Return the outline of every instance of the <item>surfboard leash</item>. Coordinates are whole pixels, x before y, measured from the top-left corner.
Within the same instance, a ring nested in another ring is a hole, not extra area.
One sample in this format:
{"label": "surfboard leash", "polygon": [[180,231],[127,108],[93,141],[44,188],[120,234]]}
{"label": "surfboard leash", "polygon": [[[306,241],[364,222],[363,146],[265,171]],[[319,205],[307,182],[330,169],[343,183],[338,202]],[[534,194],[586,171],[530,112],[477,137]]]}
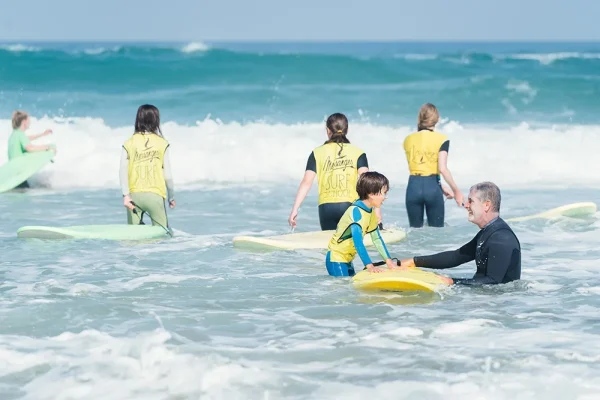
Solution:
{"label": "surfboard leash", "polygon": [[[379,262],[375,262],[374,261],[373,266],[379,266],[386,265],[386,263],[385,261],[381,261]],[[391,258],[392,260],[396,260],[397,265],[399,266],[401,265],[401,261],[397,258]],[[366,269],[366,268],[367,267],[363,268]]]}
{"label": "surfboard leash", "polygon": [[151,221],[155,223],[161,227],[166,231],[169,236],[173,237],[172,232],[161,224],[154,220],[149,213],[148,213],[131,200],[131,204],[134,205],[137,209],[131,210],[134,214],[138,215],[138,214],[137,210],[138,208],[143,214],[139,215],[140,221],[140,225],[145,225],[143,222],[143,218],[144,214],[148,215],[148,216],[151,220]]}

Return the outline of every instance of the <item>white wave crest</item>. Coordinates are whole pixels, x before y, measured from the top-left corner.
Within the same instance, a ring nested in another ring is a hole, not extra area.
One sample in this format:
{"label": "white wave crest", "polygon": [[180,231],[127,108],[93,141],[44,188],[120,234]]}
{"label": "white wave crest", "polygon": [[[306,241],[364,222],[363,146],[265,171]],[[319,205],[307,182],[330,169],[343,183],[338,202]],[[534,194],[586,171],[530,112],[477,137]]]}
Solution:
{"label": "white wave crest", "polygon": [[[466,189],[476,181],[491,180],[504,187],[526,187],[530,188],[587,186],[600,188],[600,174],[589,173],[596,170],[597,150],[600,146],[600,126],[556,126],[533,128],[526,124],[510,127],[464,126],[451,120],[438,128],[450,137],[449,167],[459,185]],[[326,140],[324,124],[311,124],[222,123],[218,120],[207,119],[190,126],[169,122],[163,125],[163,132],[171,144],[172,164],[175,182],[178,188],[230,184],[257,184],[261,183],[297,185],[303,175],[307,159],[311,151]],[[52,128],[55,134],[36,141],[40,143],[56,143],[58,152],[55,162],[45,167],[33,180],[57,189],[98,188],[118,188],[118,171],[121,146],[132,133],[133,127],[108,127],[102,119],[86,118],[60,119],[32,119],[31,133],[40,132],[47,128]],[[392,187],[405,186],[409,174],[403,148],[403,140],[412,130],[408,127],[382,126],[350,122],[349,140],[366,151],[371,169],[384,173],[391,181]],[[6,147],[10,129],[10,121],[2,119],[0,135],[0,163],[6,162]]]}

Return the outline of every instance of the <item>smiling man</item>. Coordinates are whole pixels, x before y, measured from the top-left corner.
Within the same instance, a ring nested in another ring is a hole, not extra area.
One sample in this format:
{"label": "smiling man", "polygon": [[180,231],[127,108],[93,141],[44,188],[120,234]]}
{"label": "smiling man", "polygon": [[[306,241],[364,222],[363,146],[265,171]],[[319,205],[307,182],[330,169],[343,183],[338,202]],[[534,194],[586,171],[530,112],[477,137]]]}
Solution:
{"label": "smiling man", "polygon": [[475,224],[481,229],[471,241],[454,251],[448,251],[426,256],[419,256],[402,260],[401,267],[420,267],[434,269],[441,269],[452,268],[473,260],[476,262],[477,270],[473,278],[469,279],[454,279],[454,283],[471,285],[494,284],[506,283],[520,279],[521,269],[521,252],[519,240],[506,222],[499,217],[501,198],[500,189],[493,182],[482,182],[471,187],[466,206],[469,221]]}

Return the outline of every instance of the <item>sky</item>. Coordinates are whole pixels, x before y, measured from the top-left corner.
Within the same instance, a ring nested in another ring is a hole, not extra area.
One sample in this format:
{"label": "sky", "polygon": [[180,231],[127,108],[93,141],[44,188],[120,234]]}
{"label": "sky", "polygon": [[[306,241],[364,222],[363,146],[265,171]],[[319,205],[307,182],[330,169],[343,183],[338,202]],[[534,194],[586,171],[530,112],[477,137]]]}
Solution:
{"label": "sky", "polygon": [[222,0],[215,1],[192,0],[3,0],[0,16],[0,41],[251,41],[538,41],[600,41],[600,24],[596,21],[600,11],[600,1],[596,0],[401,0]]}

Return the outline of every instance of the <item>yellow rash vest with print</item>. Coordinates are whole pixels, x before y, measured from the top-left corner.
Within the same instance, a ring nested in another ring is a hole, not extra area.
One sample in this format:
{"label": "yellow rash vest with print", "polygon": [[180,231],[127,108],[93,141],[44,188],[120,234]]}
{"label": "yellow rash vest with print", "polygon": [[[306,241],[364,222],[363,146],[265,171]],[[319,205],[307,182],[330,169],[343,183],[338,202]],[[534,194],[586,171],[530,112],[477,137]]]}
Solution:
{"label": "yellow rash vest with print", "polygon": [[407,136],[404,142],[404,149],[406,153],[410,175],[418,175],[422,176],[439,175],[438,161],[440,149],[443,143],[448,140],[447,136],[435,131],[423,130],[411,134]]}
{"label": "yellow rash vest with print", "polygon": [[359,157],[365,152],[357,147],[348,143],[327,143],[313,150],[316,163],[318,186],[318,204],[351,202],[355,201],[358,197],[356,190],[356,186],[358,178],[358,170],[357,165]]}
{"label": "yellow rash vest with print", "polygon": [[376,231],[378,227],[378,219],[373,209],[366,209],[362,201],[358,200],[351,205],[342,216],[339,222],[336,230],[329,243],[328,248],[330,252],[330,262],[350,263],[355,257],[357,253],[352,237],[351,226],[356,224],[360,226],[363,236],[369,233]]}
{"label": "yellow rash vest with print", "polygon": [[129,161],[128,170],[129,189],[131,193],[142,192],[148,192],[157,194],[164,198],[167,197],[166,191],[167,191],[163,172],[164,154],[169,145],[167,141],[159,135],[150,133],[145,134],[136,132],[123,146],[127,152]]}

